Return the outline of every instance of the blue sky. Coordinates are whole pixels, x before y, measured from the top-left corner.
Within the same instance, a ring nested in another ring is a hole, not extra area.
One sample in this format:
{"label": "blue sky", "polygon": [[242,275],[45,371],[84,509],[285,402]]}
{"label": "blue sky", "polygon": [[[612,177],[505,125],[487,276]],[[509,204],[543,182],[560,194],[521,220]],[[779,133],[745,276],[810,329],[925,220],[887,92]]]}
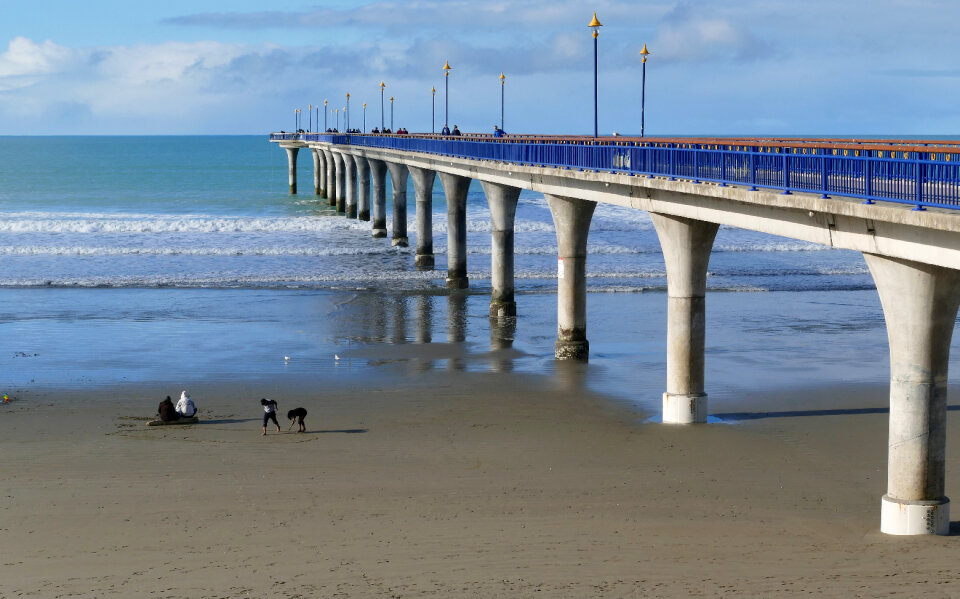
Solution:
{"label": "blue sky", "polygon": [[437,86],[437,123],[443,121],[443,63],[450,60],[450,120],[465,130],[490,131],[500,117],[500,71],[506,74],[506,129],[511,132],[591,133],[593,124],[593,45],[587,25],[595,9],[603,26],[600,33],[600,132],[639,133],[641,67],[638,50],[648,43],[646,134],[960,135],[960,37],[955,34],[960,4],[949,0],[599,0],[589,3],[565,0],[392,0],[289,2],[279,3],[262,0],[131,2],[127,0],[4,0],[0,24],[0,134],[246,134],[293,128],[295,108],[329,101],[330,108],[343,107],[351,93],[351,125],[359,125],[366,101],[368,129],[380,120],[379,81],[395,99],[395,124],[416,132],[431,129],[431,86]]}

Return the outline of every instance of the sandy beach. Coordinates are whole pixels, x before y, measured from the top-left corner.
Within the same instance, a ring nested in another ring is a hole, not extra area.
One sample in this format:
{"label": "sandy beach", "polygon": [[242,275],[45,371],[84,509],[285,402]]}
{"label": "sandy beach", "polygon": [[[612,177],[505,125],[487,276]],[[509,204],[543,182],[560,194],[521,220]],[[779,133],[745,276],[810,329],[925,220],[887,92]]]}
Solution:
{"label": "sandy beach", "polygon": [[[779,397],[780,412],[764,414],[749,396],[738,405],[739,423],[677,427],[658,424],[632,406],[582,390],[573,367],[567,375],[549,379],[529,375],[433,371],[380,384],[317,387],[280,381],[262,385],[219,383],[193,385],[191,393],[201,408],[202,423],[191,427],[145,427],[159,400],[180,390],[145,384],[83,391],[27,392],[2,407],[2,597],[581,597],[960,596],[956,573],[957,537],[895,538],[879,533],[879,501],[885,489],[887,416],[877,388],[842,387]],[[282,412],[297,406],[308,408],[307,433],[260,433],[259,396],[277,398]],[[959,418],[950,411],[947,492],[955,496],[960,477]],[[841,394],[845,410],[829,409]]]}

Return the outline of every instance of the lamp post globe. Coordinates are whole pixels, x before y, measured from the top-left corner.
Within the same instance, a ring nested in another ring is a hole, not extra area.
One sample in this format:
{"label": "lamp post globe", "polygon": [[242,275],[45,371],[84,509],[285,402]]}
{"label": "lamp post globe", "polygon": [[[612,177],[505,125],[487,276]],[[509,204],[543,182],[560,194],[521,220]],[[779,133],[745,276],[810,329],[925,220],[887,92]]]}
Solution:
{"label": "lamp post globe", "polygon": [[594,137],[598,138],[598,43],[597,41],[599,29],[602,25],[597,18],[596,12],[594,11],[592,21],[587,25],[593,31],[592,35],[594,40],[594,105]]}

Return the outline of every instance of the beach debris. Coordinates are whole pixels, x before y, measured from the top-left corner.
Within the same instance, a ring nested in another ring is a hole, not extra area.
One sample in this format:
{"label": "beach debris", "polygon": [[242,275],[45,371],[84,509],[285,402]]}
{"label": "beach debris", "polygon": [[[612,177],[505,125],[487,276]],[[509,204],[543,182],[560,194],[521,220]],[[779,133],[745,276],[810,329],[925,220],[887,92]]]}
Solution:
{"label": "beach debris", "polygon": [[337,361],[337,363],[340,359],[339,355],[335,354],[334,357],[335,361]]}
{"label": "beach debris", "polygon": [[286,362],[290,362],[291,359],[290,356],[284,356],[284,361]]}
{"label": "beach debris", "polygon": [[9,403],[9,398],[7,394],[3,394],[3,403]]}

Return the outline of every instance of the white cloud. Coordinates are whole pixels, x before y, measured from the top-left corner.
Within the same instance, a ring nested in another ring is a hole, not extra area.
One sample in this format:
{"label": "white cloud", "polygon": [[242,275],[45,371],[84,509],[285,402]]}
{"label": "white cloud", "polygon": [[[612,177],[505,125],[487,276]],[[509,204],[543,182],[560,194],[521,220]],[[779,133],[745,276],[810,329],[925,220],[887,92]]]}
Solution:
{"label": "white cloud", "polygon": [[7,50],[0,55],[0,78],[40,75],[56,72],[61,66],[69,61],[74,53],[69,49],[58,45],[49,40],[41,43],[37,43],[25,37],[16,37],[9,42]]}
{"label": "white cloud", "polygon": [[687,61],[743,59],[747,60],[761,57],[766,51],[764,45],[746,29],[735,25],[729,19],[692,17],[667,22],[659,29],[657,38],[652,45],[657,48],[658,57],[666,61]]}

